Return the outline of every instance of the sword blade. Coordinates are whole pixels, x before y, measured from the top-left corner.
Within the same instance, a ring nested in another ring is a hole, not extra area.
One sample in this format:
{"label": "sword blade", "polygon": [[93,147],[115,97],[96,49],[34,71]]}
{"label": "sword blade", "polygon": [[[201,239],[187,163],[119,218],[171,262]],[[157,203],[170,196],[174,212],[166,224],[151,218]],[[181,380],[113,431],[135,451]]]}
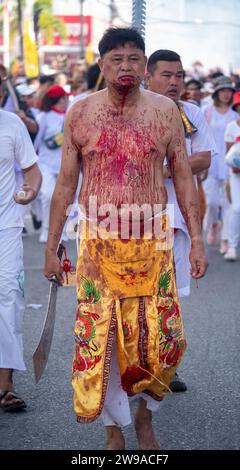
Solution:
{"label": "sword blade", "polygon": [[33,355],[33,363],[35,378],[36,383],[38,383],[42,375],[48,360],[50,350],[53,336],[55,320],[56,312],[56,306],[58,286],[56,282],[52,281],[50,287],[48,305],[45,318],[43,327],[38,345]]}

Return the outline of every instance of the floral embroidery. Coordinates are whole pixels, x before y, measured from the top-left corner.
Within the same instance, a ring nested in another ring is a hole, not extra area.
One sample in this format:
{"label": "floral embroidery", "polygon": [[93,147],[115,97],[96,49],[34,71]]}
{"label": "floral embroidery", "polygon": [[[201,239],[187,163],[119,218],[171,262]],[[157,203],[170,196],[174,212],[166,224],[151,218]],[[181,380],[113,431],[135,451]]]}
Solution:
{"label": "floral embroidery", "polygon": [[138,273],[133,272],[125,274],[123,274],[117,273],[117,274],[122,282],[123,280],[125,284],[127,286],[141,285],[144,285],[145,280],[143,279],[147,278],[148,274],[148,272],[142,271]]}

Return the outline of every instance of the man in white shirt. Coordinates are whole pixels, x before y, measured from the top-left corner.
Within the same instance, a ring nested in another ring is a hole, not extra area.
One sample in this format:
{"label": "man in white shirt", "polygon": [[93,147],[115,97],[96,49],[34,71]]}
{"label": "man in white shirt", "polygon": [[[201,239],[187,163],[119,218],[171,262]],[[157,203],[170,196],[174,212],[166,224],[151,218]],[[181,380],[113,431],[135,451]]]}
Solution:
{"label": "man in white shirt", "polygon": [[[186,141],[186,145],[192,172],[195,175],[209,168],[211,160],[211,154],[215,153],[215,144],[203,115],[199,107],[191,103],[180,101],[180,97],[184,82],[183,83],[184,74],[180,56],[175,52],[167,50],[157,50],[148,59],[146,83],[149,90],[165,96],[173,100],[179,108],[184,128]],[[190,251],[190,240],[186,224],[179,208],[173,183],[169,169],[166,167],[165,175],[166,179],[165,183],[168,193],[168,204],[174,204],[174,224],[173,228],[175,232],[174,243],[174,257],[176,269],[176,277],[179,297],[190,295],[190,263],[187,255]],[[172,391],[185,391],[187,388],[185,383],[177,375],[170,386]]]}
{"label": "man in white shirt", "polygon": [[[1,253],[0,276],[0,407],[5,411],[16,411],[26,407],[25,403],[13,390],[13,370],[25,370],[22,342],[22,319],[24,308],[24,292],[23,287],[24,279],[22,245],[22,234],[23,222],[19,204],[24,205],[28,204],[37,196],[41,183],[41,174],[36,163],[37,158],[27,130],[19,117],[10,112],[0,109],[0,215],[0,237]],[[23,172],[24,182],[21,190],[16,192],[15,163],[19,164]],[[2,94],[1,79],[0,80],[0,103]]]}

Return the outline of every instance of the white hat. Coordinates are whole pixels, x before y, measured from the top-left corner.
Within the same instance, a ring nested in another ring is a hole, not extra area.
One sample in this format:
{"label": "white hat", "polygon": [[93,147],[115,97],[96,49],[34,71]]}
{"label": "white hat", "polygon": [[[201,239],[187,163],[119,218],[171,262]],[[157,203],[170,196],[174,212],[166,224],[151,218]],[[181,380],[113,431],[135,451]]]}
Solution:
{"label": "white hat", "polygon": [[205,82],[202,88],[203,93],[204,92],[213,93],[214,89],[214,86],[212,82]]}
{"label": "white hat", "polygon": [[31,85],[23,84],[21,84],[17,86],[16,89],[19,94],[23,96],[29,96],[35,93],[36,91],[35,87]]}

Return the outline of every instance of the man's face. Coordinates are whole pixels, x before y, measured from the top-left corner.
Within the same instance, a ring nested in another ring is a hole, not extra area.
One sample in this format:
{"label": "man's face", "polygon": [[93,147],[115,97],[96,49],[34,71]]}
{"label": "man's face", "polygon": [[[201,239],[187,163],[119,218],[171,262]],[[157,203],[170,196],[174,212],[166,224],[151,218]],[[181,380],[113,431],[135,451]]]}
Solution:
{"label": "man's face", "polygon": [[137,48],[130,43],[123,45],[106,53],[104,56],[100,58],[99,63],[100,68],[104,76],[107,86],[112,85],[116,88],[122,90],[137,87],[139,86],[144,77],[146,62],[146,58],[141,50]]}
{"label": "man's face", "polygon": [[155,65],[155,69],[152,76],[149,72],[147,75],[147,88],[151,91],[161,94],[171,99],[176,102],[180,99],[180,95],[183,88],[183,70],[181,62],[178,61],[174,62],[162,61],[158,61]]}
{"label": "man's face", "polygon": [[202,95],[200,88],[195,84],[190,84],[187,88],[186,86],[186,90],[188,97],[188,99],[195,100],[193,101],[199,102],[201,101]]}
{"label": "man's face", "polygon": [[24,97],[24,100],[28,108],[33,107],[34,107],[36,94],[34,93],[30,95]]}

